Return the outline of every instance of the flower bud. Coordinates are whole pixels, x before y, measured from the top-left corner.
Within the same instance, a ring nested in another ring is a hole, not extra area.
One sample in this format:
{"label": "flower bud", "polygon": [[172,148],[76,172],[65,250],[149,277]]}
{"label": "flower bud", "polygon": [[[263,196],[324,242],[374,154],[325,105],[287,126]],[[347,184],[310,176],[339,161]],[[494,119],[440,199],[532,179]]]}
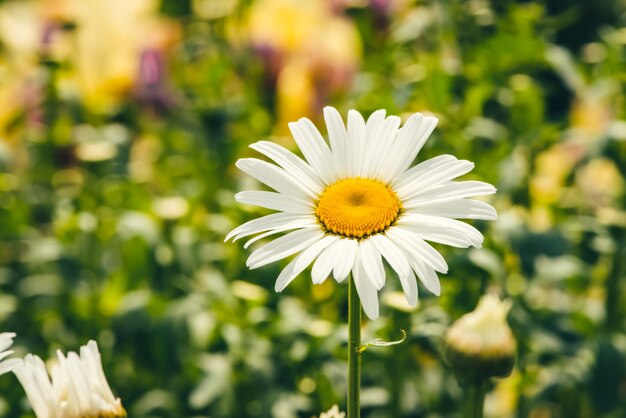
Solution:
{"label": "flower bud", "polygon": [[459,380],[473,384],[485,381],[492,377],[506,377],[511,373],[515,360],[516,344],[510,328],[507,323],[506,318],[511,306],[511,300],[501,301],[497,295],[488,294],[481,297],[475,310],[464,315],[452,324],[446,335],[444,347],[444,354],[448,362],[453,369]]}

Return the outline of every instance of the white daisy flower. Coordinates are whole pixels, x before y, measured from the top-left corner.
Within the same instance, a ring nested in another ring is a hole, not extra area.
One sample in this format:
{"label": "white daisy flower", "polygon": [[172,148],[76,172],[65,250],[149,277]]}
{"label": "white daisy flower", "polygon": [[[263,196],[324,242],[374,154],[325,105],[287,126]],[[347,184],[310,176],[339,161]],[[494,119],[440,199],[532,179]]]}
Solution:
{"label": "white daisy flower", "polygon": [[380,314],[377,293],[385,284],[386,275],[383,258],[397,274],[409,304],[416,306],[418,295],[416,277],[433,293],[439,295],[441,287],[436,272],[446,273],[448,268],[445,259],[427,241],[459,247],[482,246],[483,236],[477,229],[454,218],[494,220],[497,216],[495,209],[485,202],[467,199],[472,197],[494,193],[496,189],[490,184],[477,181],[451,181],[473,169],[474,163],[448,155],[442,155],[411,166],[418,153],[437,124],[437,118],[416,113],[400,129],[400,118],[396,116],[385,117],[385,110],[375,111],[366,122],[358,111],[348,111],[347,129],[336,109],[327,106],[324,111],[330,146],[311,121],[305,118],[288,125],[305,160],[276,144],[266,141],[257,142],[250,147],[277,163],[273,164],[254,158],[239,159],[237,167],[276,191],[242,191],[235,196],[237,202],[280,211],[242,224],[225,237],[234,240],[257,234],[245,244],[244,249],[257,240],[278,233],[291,231],[257,249],[247,259],[247,266],[252,270],[298,253],[279,275],[275,287],[279,292],[312,263],[312,281],[316,284],[323,283],[331,273],[341,283],[351,271],[364,311],[373,320]]}
{"label": "white daisy flower", "polygon": [[20,363],[20,359],[5,359],[14,352],[7,349],[12,346],[14,337],[17,334],[13,333],[6,332],[4,333],[0,333],[0,375],[4,374],[12,370],[16,365]]}
{"label": "white daisy flower", "polygon": [[337,405],[333,405],[333,407],[329,410],[320,414],[319,418],[345,418],[345,413],[340,411]]}
{"label": "white daisy flower", "polygon": [[38,418],[119,418],[126,417],[126,413],[122,406],[119,398],[115,398],[108,384],[102,368],[101,359],[96,342],[90,340],[87,345],[81,347],[79,356],[76,352],[69,352],[66,357],[62,352],[57,351],[58,363],[53,365],[49,376],[44,362],[36,355],[28,354],[21,365],[15,367],[13,371],[22,385],[32,408]]}

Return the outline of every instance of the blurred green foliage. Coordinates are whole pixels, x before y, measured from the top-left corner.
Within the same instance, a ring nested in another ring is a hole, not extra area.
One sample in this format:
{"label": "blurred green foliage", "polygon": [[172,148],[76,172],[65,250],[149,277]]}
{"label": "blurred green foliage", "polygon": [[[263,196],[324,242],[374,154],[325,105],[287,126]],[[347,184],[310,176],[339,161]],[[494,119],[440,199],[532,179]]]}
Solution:
{"label": "blurred green foliage", "polygon": [[[320,108],[326,104],[367,113],[379,108],[404,116],[416,111],[434,112],[441,120],[419,159],[448,152],[477,163],[471,176],[497,185],[499,192],[492,201],[501,216],[496,223],[475,222],[486,237],[484,249],[468,251],[439,247],[451,265],[439,299],[422,291],[419,308],[407,310],[392,275],[382,293],[381,319],[365,323],[364,338],[397,339],[402,328],[408,331],[407,342],[395,347],[370,349],[363,355],[363,417],[459,417],[461,390],[440,356],[440,340],[450,322],[473,308],[485,290],[494,289],[515,301],[509,318],[520,348],[514,375],[495,384],[487,399],[487,417],[626,417],[625,277],[626,273],[626,127],[625,116],[626,4],[623,0],[461,1],[275,1],[272,9],[267,1],[210,0],[81,2],[44,0],[0,2],[0,329],[17,332],[16,351],[50,357],[55,349],[74,350],[91,338],[99,343],[108,380],[132,417],[309,417],[343,401],[346,387],[346,287],[329,282],[317,287],[301,276],[280,296],[272,291],[280,264],[249,272],[245,267],[247,252],[238,244],[222,244],[227,231],[262,212],[235,204],[233,194],[251,183],[233,167],[236,158],[254,155],[247,145],[267,137],[293,148],[285,122],[304,115],[320,122]],[[12,375],[0,379],[0,417],[32,417],[22,392]]]}

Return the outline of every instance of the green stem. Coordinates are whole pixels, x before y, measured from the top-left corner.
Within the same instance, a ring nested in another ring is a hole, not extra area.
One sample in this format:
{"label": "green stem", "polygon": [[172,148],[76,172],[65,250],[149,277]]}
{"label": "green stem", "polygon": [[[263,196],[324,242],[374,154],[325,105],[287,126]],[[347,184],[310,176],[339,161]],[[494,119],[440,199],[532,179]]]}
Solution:
{"label": "green stem", "polygon": [[483,414],[484,402],[486,391],[486,383],[471,383],[466,386],[465,393],[465,405],[464,418],[483,418]]}
{"label": "green stem", "polygon": [[349,276],[348,306],[348,325],[349,329],[348,348],[348,389],[347,412],[347,418],[360,418],[360,382],[361,360],[361,354],[358,350],[361,344],[361,304],[356,289],[352,275]]}

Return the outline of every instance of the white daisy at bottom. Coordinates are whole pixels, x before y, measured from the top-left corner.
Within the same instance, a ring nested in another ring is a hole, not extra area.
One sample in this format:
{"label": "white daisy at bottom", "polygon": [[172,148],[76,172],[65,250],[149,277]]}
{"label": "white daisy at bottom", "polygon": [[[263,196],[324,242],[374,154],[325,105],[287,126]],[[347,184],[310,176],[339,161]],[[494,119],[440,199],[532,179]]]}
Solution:
{"label": "white daisy at bottom", "polygon": [[345,413],[340,411],[337,405],[333,405],[331,409],[326,412],[320,413],[322,414],[318,417],[320,418],[345,418]]}
{"label": "white daisy at bottom", "polygon": [[87,345],[81,347],[79,354],[71,352],[66,355],[57,350],[57,358],[58,362],[51,367],[50,376],[42,359],[35,355],[28,354],[20,365],[16,366],[13,370],[23,387],[32,408],[38,418],[122,418],[127,416],[119,398],[115,398],[108,384],[102,367],[100,354],[96,342],[90,340]]}
{"label": "white daisy at bottom", "polygon": [[250,147],[263,154],[276,164],[253,158],[239,159],[237,167],[275,191],[243,191],[234,196],[238,202],[279,211],[250,221],[234,229],[226,238],[235,240],[253,235],[244,248],[258,240],[279,233],[286,234],[256,249],[246,261],[251,270],[296,254],[294,259],[283,269],[276,281],[275,289],[280,292],[312,263],[312,283],[319,284],[332,274],[338,282],[344,281],[351,272],[364,312],[373,320],[379,316],[378,292],[384,286],[386,278],[383,258],[397,274],[409,304],[416,306],[418,296],[416,277],[433,293],[440,294],[440,287],[437,272],[446,273],[448,268],[445,259],[427,241],[458,247],[482,246],[483,236],[477,229],[456,219],[497,219],[496,211],[490,204],[469,198],[495,193],[493,185],[478,181],[452,181],[474,169],[474,163],[448,155],[443,155],[411,165],[437,123],[437,118],[417,113],[411,116],[401,128],[398,116],[386,117],[384,109],[375,112],[366,120],[355,110],[348,111],[347,127],[338,112],[333,107],[325,107],[324,113],[329,139],[328,144],[310,120],[303,118],[288,125],[305,160],[281,146],[267,141],[257,142]]}

